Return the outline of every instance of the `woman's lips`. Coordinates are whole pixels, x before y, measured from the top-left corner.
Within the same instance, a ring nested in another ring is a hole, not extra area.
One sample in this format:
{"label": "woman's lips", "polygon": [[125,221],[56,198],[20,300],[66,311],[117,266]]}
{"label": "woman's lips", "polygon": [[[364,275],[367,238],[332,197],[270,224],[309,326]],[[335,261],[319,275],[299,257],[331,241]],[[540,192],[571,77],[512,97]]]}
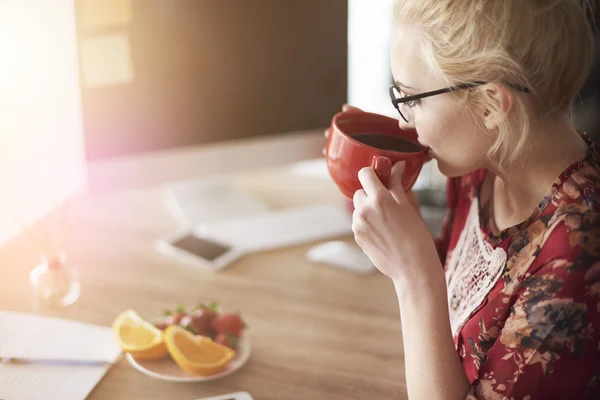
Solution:
{"label": "woman's lips", "polygon": [[436,154],[433,149],[429,148],[428,147],[426,154],[426,156],[425,161],[427,162],[431,160],[436,158]]}
{"label": "woman's lips", "polygon": [[435,157],[435,153],[432,148],[423,142],[418,139],[420,138],[417,138],[417,142],[423,147],[427,148],[426,156],[426,160],[428,161]]}

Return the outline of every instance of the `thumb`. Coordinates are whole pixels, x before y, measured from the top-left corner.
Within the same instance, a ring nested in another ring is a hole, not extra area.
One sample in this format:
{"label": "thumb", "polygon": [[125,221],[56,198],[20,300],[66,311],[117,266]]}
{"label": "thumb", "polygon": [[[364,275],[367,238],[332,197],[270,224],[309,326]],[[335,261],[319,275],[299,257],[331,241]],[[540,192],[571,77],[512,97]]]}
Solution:
{"label": "thumb", "polygon": [[389,190],[395,200],[399,203],[404,202],[406,198],[406,194],[402,183],[402,179],[406,166],[406,161],[401,161],[393,165],[389,180]]}

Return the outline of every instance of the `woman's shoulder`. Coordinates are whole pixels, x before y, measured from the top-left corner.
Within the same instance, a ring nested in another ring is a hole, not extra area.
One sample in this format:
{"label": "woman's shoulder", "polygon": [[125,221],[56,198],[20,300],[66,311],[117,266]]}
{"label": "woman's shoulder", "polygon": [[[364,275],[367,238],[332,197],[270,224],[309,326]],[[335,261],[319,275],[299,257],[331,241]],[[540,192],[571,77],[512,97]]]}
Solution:
{"label": "woman's shoulder", "polygon": [[582,250],[588,250],[586,256],[588,260],[597,260],[600,255],[600,236],[596,237],[596,232],[600,232],[600,164],[591,149],[587,158],[572,165],[555,181],[552,189],[538,205],[537,209],[528,220],[512,229],[501,239],[509,239],[510,245],[508,249],[509,256],[518,253],[527,245],[536,244],[531,247],[532,255],[550,259],[561,256],[580,256]]}
{"label": "woman's shoulder", "polygon": [[540,203],[538,215],[522,227],[526,229],[515,230],[514,235],[508,237],[510,244],[507,250],[509,258],[514,257],[530,267],[514,268],[522,273],[532,274],[537,270],[551,264],[556,272],[556,261],[560,260],[562,265],[571,269],[586,272],[600,261],[600,165],[591,159],[583,161],[564,174],[555,184],[555,191]]}
{"label": "woman's shoulder", "polygon": [[564,208],[578,209],[580,213],[595,212],[600,212],[600,154],[597,150],[595,145],[591,145],[589,151],[585,159],[573,164],[566,170],[561,175],[554,184],[554,190],[551,196],[547,196],[539,206],[544,207],[544,202],[551,202],[557,209]]}

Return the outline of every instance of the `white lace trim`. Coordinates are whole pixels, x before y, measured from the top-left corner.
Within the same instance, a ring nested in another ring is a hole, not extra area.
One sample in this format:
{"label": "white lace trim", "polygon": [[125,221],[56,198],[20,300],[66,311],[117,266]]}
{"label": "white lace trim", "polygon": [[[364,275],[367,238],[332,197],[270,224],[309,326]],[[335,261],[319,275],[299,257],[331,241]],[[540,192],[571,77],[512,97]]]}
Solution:
{"label": "white lace trim", "polygon": [[454,337],[456,337],[473,312],[479,307],[496,283],[504,268],[507,258],[506,252],[500,248],[493,249],[491,245],[485,241],[479,223],[479,206],[478,199],[474,198],[472,202],[465,226],[455,248],[451,253],[446,272],[446,280],[448,292],[448,302],[451,326]]}

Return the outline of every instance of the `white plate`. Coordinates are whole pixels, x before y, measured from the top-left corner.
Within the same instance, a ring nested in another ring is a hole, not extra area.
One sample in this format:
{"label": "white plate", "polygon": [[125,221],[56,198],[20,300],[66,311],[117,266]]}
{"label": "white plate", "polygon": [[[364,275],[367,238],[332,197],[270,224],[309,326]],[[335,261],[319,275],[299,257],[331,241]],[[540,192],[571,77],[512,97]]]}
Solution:
{"label": "white plate", "polygon": [[166,356],[163,360],[137,360],[130,354],[126,354],[126,358],[135,369],[148,376],[161,380],[176,382],[202,382],[209,381],[221,378],[231,374],[243,366],[249,359],[251,352],[251,344],[247,334],[242,334],[239,340],[237,352],[235,357],[223,372],[209,376],[197,376],[186,372],[180,368],[170,356]]}

